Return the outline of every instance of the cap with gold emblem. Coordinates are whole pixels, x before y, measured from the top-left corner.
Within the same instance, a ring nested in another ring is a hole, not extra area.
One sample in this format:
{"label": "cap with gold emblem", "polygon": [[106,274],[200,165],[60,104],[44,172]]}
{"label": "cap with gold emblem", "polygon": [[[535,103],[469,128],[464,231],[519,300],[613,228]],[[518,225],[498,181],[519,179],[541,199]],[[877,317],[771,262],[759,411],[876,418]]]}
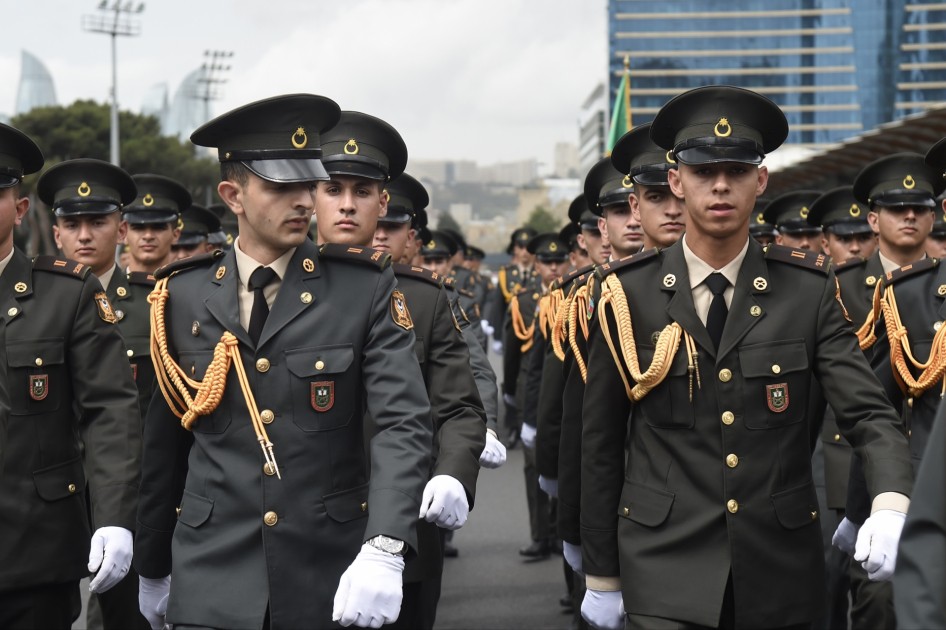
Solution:
{"label": "cap with gold emblem", "polygon": [[749,226],[750,235],[754,237],[769,237],[774,238],[778,233],[774,224],[767,221],[764,215],[764,211],[770,202],[770,199],[757,197]]}
{"label": "cap with gold emblem", "polygon": [[667,172],[676,166],[670,151],[664,149],[654,143],[650,136],[650,123],[646,123],[633,129],[622,136],[615,145],[611,154],[611,163],[620,172],[629,174],[634,183],[650,186],[668,186]]}
{"label": "cap with gold emblem", "polygon": [[40,170],[44,163],[44,158],[40,149],[27,135],[15,128],[5,124],[0,123],[0,188],[9,188],[20,182],[24,175],[34,173]]}
{"label": "cap with gold emblem", "polygon": [[208,239],[210,234],[220,230],[220,222],[215,213],[199,205],[191,205],[182,215],[182,224],[181,233],[175,245],[180,246],[195,246]]}
{"label": "cap with gold emblem", "polygon": [[583,193],[575,197],[571,203],[568,210],[568,216],[570,223],[575,225],[580,230],[586,230],[595,232],[599,232],[598,223],[598,216],[593,213],[587,204],[585,195]]}
{"label": "cap with gold emblem", "polygon": [[191,195],[183,185],[171,178],[159,175],[149,174],[140,174],[131,176],[137,187],[138,193],[135,199],[122,209],[122,218],[130,224],[144,225],[153,224],[177,223],[182,212],[191,205],[192,201]]}
{"label": "cap with gold emblem", "polygon": [[521,227],[516,229],[511,233],[510,242],[506,249],[506,253],[512,255],[515,246],[527,247],[528,243],[537,233],[532,227]]}
{"label": "cap with gold emblem", "polygon": [[439,230],[455,243],[456,247],[455,253],[459,252],[465,259],[466,243],[465,237],[459,231],[449,228],[443,227]]}
{"label": "cap with gold emblem", "polygon": [[785,115],[775,103],[756,92],[731,86],[713,85],[690,90],[671,99],[660,109],[652,122],[650,133],[652,140],[663,149],[672,151],[673,158],[678,162],[689,165],[723,162],[735,162],[758,165],[766,155],[780,146],[788,136],[788,125]]}
{"label": "cap with gold emblem", "polygon": [[558,233],[558,237],[560,241],[566,243],[570,252],[580,249],[580,246],[578,242],[578,235],[582,232],[578,224],[573,222],[568,222]]}
{"label": "cap with gold emblem", "polygon": [[411,225],[412,228],[418,231],[418,237],[422,230],[426,230],[428,225],[428,216],[425,208],[417,208]]}
{"label": "cap with gold emblem", "polygon": [[118,212],[124,205],[134,200],[137,194],[135,182],[130,175],[120,168],[104,161],[83,158],[60,162],[44,173],[37,182],[37,193],[41,200],[48,205],[57,217],[88,215],[103,215]]}
{"label": "cap with gold emblem", "polygon": [[385,121],[370,115],[354,111],[343,111],[337,124],[331,129],[322,135],[322,161],[328,173],[336,175],[347,175],[385,181],[395,178],[403,172],[407,162],[407,147],[397,130]]}
{"label": "cap with gold emblem", "polygon": [[425,209],[429,202],[429,196],[423,185],[413,177],[406,173],[402,174],[393,179],[385,186],[388,196],[388,202],[386,214],[378,219],[378,223],[406,224],[413,223],[418,209]]}
{"label": "cap with gold emblem", "polygon": [[220,162],[240,162],[256,175],[266,180],[281,183],[303,182],[329,179],[321,162],[322,152],[320,135],[338,122],[340,110],[335,102],[325,97],[309,94],[292,94],[273,97],[248,104],[217,117],[195,130],[189,139],[196,145],[217,148]]}
{"label": "cap with gold emblem", "polygon": [[785,234],[808,234],[820,232],[820,226],[810,224],[807,219],[809,215],[811,204],[822,194],[815,190],[800,190],[785,193],[775,198],[768,204],[763,212],[763,217],[766,222],[774,224],[779,232]]}
{"label": "cap with gold emblem", "polygon": [[537,261],[542,262],[564,262],[568,257],[569,249],[567,243],[561,240],[557,233],[543,233],[532,238],[529,242],[527,248],[529,252],[535,256]]}
{"label": "cap with gold emblem", "polygon": [[814,226],[820,226],[823,231],[842,236],[860,234],[868,234],[872,232],[867,219],[868,209],[854,197],[852,186],[842,186],[828,191],[819,196],[810,206],[807,221]]}
{"label": "cap with gold emblem", "polygon": [[426,259],[448,258],[453,256],[457,251],[457,245],[455,241],[442,231],[431,230],[429,234],[429,238],[425,241],[421,249],[421,255]]}
{"label": "cap with gold emblem", "polygon": [[604,157],[593,166],[585,177],[584,186],[584,194],[586,202],[591,212],[598,216],[602,216],[602,208],[611,205],[627,205],[630,194],[633,188],[633,181],[628,174],[620,172],[613,166],[610,157]]}
{"label": "cap with gold emblem", "polygon": [[484,259],[486,255],[484,250],[478,247],[471,245],[467,245],[465,256],[466,260],[480,261]]}
{"label": "cap with gold emblem", "polygon": [[856,199],[872,208],[876,206],[883,207],[911,206],[920,207],[935,207],[934,198],[941,193],[946,185],[942,170],[930,165],[923,155],[911,152],[902,152],[883,157],[869,164],[861,170],[854,181],[853,192]]}

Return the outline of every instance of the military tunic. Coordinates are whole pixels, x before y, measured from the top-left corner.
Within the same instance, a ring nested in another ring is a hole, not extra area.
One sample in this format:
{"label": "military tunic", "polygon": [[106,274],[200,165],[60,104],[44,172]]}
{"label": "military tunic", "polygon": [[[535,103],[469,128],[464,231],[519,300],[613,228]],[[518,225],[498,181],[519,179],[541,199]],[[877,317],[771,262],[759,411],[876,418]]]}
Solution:
{"label": "military tunic", "polygon": [[142,420],[146,417],[148,407],[155,389],[155,376],[154,369],[150,356],[150,306],[147,299],[155,283],[154,275],[142,272],[130,272],[126,274],[117,269],[111,279],[107,292],[118,319],[118,326],[126,346],[126,353],[138,391],[139,406]]}

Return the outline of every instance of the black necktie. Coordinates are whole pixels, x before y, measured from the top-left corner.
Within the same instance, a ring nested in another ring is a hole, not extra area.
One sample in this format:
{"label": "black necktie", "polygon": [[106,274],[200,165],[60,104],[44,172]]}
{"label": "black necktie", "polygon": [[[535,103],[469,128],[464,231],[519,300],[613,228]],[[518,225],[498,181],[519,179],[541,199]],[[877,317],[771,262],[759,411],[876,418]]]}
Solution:
{"label": "black necktie", "polygon": [[251,312],[248,332],[254,344],[258,344],[259,339],[269,312],[269,308],[264,295],[264,288],[278,277],[275,271],[270,268],[259,266],[251,275],[248,284],[248,289],[254,292],[254,299]]}
{"label": "black necktie", "polygon": [[725,289],[729,286],[729,282],[725,276],[718,272],[714,272],[706,278],[705,283],[713,294],[713,298],[708,313],[706,323],[706,327],[715,346],[718,350],[728,311],[724,296]]}

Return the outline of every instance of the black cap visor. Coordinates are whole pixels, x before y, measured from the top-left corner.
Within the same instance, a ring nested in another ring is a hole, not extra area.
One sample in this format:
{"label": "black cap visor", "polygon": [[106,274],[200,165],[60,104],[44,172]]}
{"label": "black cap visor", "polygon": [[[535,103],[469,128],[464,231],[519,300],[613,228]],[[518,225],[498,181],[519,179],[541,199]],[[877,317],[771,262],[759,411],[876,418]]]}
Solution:
{"label": "black cap visor", "polygon": [[0,168],[0,189],[4,189],[12,187],[21,181],[20,173],[15,171],[14,169],[8,169]]}
{"label": "black cap visor", "polygon": [[596,232],[600,234],[600,232],[596,218],[594,221],[590,220],[583,220],[577,224],[582,231],[591,231]]}
{"label": "black cap visor", "polygon": [[660,170],[652,170],[642,171],[632,176],[634,183],[648,186],[669,186],[667,170],[662,169]]}
{"label": "black cap visor", "polygon": [[172,223],[176,225],[180,214],[170,210],[146,211],[134,210],[123,212],[122,217],[127,223],[137,225],[160,224]]}
{"label": "black cap visor", "polygon": [[403,208],[389,206],[385,215],[378,218],[378,223],[401,224],[411,223],[414,217],[409,211]]}
{"label": "black cap visor", "polygon": [[799,235],[805,234],[814,235],[820,234],[823,229],[819,226],[813,226],[806,221],[802,220],[803,221],[792,221],[777,225],[778,232],[782,234]]}
{"label": "black cap visor", "polygon": [[536,260],[540,262],[547,263],[563,262],[568,259],[567,252],[559,253],[541,252],[536,254]]}
{"label": "black cap visor", "polygon": [[754,142],[736,139],[736,142],[723,142],[726,138],[696,138],[686,141],[674,149],[674,156],[677,162],[688,165],[694,165],[727,162],[734,162],[755,165],[761,165],[764,155]]}
{"label": "black cap visor", "polygon": [[932,195],[925,191],[890,190],[878,195],[870,200],[872,206],[892,208],[897,207],[907,207],[911,206],[915,207],[934,208],[938,205]]}
{"label": "black cap visor", "polygon": [[61,202],[53,208],[53,214],[57,217],[63,217],[89,215],[107,215],[117,212],[121,206],[112,200],[105,200],[85,199],[82,201],[72,201],[68,200]]}
{"label": "black cap visor", "polygon": [[313,158],[303,159],[279,159],[257,160],[246,160],[241,163],[256,175],[265,180],[277,183],[293,183],[313,181],[327,181],[329,177],[321,161]]}
{"label": "black cap visor", "polygon": [[345,175],[365,178],[374,180],[383,181],[387,179],[387,173],[378,161],[358,156],[349,156],[329,156],[322,159],[323,165],[327,172],[332,175]]}
{"label": "black cap visor", "polygon": [[179,238],[173,245],[176,246],[183,246],[190,247],[198,245],[208,240],[208,235],[206,234],[190,232],[182,232]]}
{"label": "black cap visor", "polygon": [[861,220],[859,221],[840,221],[829,224],[823,226],[824,231],[830,233],[840,236],[848,236],[862,234],[868,234],[872,233],[870,226],[866,221]]}

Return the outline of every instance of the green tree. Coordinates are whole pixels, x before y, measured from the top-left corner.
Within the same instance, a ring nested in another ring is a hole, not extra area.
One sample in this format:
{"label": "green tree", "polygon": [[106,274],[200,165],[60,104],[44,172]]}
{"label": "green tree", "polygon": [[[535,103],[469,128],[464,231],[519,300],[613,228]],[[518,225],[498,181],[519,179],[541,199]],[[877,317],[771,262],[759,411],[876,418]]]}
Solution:
{"label": "green tree", "polygon": [[532,212],[529,216],[526,222],[526,226],[531,227],[539,233],[556,232],[560,229],[560,221],[543,206],[539,205]]}
{"label": "green tree", "polygon": [[449,211],[444,211],[440,216],[437,225],[438,230],[450,229],[462,234],[463,231],[459,224]]}

